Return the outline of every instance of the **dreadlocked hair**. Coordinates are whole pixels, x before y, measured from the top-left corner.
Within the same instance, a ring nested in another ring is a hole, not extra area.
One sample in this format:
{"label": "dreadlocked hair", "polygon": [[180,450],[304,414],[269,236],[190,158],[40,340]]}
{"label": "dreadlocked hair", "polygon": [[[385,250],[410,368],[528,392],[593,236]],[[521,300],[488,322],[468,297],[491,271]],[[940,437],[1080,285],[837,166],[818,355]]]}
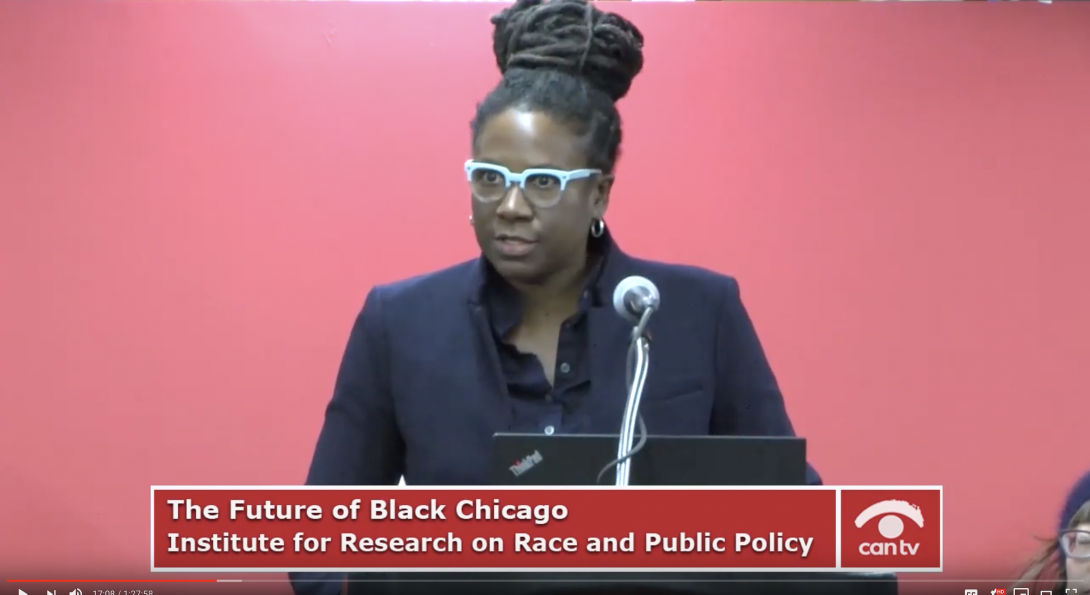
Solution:
{"label": "dreadlocked hair", "polygon": [[620,116],[614,104],[627,94],[635,77],[643,67],[643,36],[631,22],[615,14],[602,12],[586,0],[519,0],[493,17],[493,53],[503,78],[478,106],[471,127],[474,145],[484,124],[495,115],[512,108],[544,113],[586,139],[588,167],[611,173],[618,158],[622,136]]}

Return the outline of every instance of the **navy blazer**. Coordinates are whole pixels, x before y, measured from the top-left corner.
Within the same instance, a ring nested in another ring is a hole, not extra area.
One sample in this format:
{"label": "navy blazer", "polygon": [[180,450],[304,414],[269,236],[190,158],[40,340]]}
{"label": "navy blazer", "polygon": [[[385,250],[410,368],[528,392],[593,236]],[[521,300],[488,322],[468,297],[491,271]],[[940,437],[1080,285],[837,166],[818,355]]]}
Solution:
{"label": "navy blazer", "polygon": [[[479,291],[486,263],[476,259],[440,271],[372,289],[352,329],[307,480],[308,485],[395,485],[401,476],[412,485],[488,485],[492,435],[508,430],[511,419],[497,349]],[[739,294],[738,283],[730,277],[695,267],[665,264],[632,258],[614,247],[602,273],[601,286],[611,288],[628,275],[642,275],[656,284],[662,296],[661,308],[649,322],[654,345],[640,411],[651,435],[794,436],[781,392]],[[589,309],[591,395],[583,405],[589,418],[588,433],[618,434],[626,400],[625,369],[630,326],[608,303]],[[809,469],[809,482],[821,483],[816,473]]]}
{"label": "navy blazer", "polygon": [[[433,273],[371,289],[352,329],[307,479],[307,485],[391,485],[402,477],[412,485],[477,485],[490,483],[491,444],[494,433],[507,431],[512,419],[498,352],[480,290],[486,265],[482,257]],[[613,245],[598,283],[608,289],[632,274],[653,280],[662,295],[661,307],[648,324],[654,347],[640,409],[649,434],[794,436],[780,390],[740,297],[738,284],[730,277],[699,268],[646,261],[629,257]],[[588,313],[592,394],[581,407],[588,408],[588,433],[618,434],[626,401],[625,368],[631,326],[606,303],[592,307]],[[297,594],[340,593],[342,576],[298,573],[291,578]],[[808,467],[808,482],[816,484],[822,480]]]}

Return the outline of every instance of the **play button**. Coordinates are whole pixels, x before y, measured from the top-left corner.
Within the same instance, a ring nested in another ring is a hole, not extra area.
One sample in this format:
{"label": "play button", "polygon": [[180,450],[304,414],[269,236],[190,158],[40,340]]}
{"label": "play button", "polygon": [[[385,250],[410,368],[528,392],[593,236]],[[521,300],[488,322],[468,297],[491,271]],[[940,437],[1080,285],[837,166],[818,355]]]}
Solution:
{"label": "play button", "polygon": [[18,591],[18,595],[27,595],[24,591],[20,590]]}

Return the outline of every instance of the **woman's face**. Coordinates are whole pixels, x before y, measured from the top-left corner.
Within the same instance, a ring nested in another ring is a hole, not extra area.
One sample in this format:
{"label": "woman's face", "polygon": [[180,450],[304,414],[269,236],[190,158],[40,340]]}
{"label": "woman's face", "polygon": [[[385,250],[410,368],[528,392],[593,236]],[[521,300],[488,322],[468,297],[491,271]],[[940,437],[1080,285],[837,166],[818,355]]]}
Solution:
{"label": "woman's face", "polygon": [[1090,523],[1083,523],[1075,527],[1076,532],[1071,539],[1070,545],[1073,554],[1066,557],[1067,588],[1077,589],[1080,594],[1090,589]]}
{"label": "woman's face", "polygon": [[[497,200],[488,202],[471,197],[475,235],[483,254],[503,277],[515,283],[540,284],[557,272],[583,266],[586,255],[586,242],[590,227],[595,219],[605,217],[611,178],[599,175],[569,181],[557,202],[544,207],[529,200],[519,185],[513,185]],[[566,127],[539,113],[510,109],[489,119],[481,129],[474,148],[473,161],[504,167],[516,174],[528,169],[545,168],[566,171],[582,170],[588,166],[582,140]],[[503,179],[494,173],[489,175],[490,181]]]}

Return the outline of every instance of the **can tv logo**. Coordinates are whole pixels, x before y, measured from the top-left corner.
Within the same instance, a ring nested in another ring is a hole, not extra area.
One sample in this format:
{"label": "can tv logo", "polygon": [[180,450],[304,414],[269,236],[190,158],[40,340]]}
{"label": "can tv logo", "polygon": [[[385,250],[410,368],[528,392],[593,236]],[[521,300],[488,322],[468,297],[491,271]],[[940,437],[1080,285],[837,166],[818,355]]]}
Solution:
{"label": "can tv logo", "polygon": [[885,500],[876,503],[867,508],[857,516],[854,522],[856,528],[862,528],[878,516],[878,532],[889,541],[864,542],[859,545],[858,552],[865,556],[916,555],[920,546],[919,542],[912,543],[899,538],[903,535],[905,527],[904,519],[908,519],[920,528],[924,528],[924,518],[919,507],[904,500]]}
{"label": "can tv logo", "polygon": [[[909,486],[905,487],[839,487],[840,568],[847,571],[879,569],[883,572],[929,572],[942,570],[943,549],[942,545],[943,525],[942,487]],[[963,593],[964,589],[958,589],[957,594]]]}

